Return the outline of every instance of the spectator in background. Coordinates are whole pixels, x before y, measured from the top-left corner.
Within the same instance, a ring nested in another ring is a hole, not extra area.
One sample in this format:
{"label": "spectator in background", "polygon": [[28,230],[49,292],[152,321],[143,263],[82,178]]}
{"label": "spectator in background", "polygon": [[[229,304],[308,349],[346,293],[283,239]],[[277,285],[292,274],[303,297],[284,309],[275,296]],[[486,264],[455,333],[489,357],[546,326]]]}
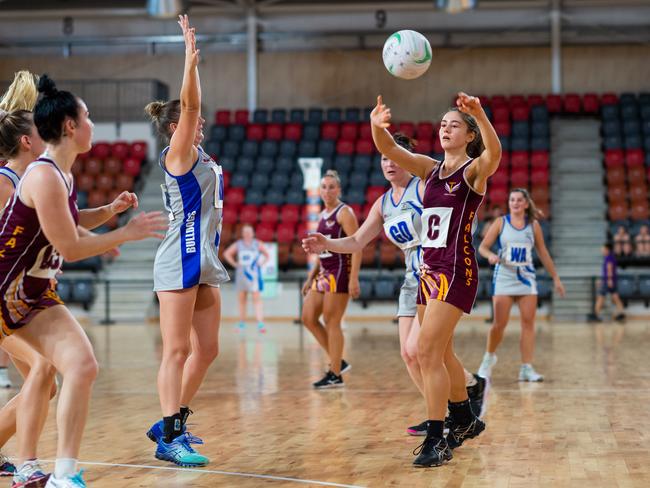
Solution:
{"label": "spectator in background", "polygon": [[602,246],[602,253],[604,257],[602,268],[602,275],[597,299],[595,305],[593,314],[590,319],[596,322],[603,322],[600,314],[606,297],[609,293],[616,307],[616,314],[614,317],[616,321],[621,322],[625,319],[624,309],[623,304],[619,296],[617,289],[617,265],[616,260],[612,251],[612,245],[607,243]]}
{"label": "spectator in background", "polygon": [[635,248],[634,255],[637,257],[650,257],[650,233],[648,225],[645,224],[640,227],[639,232],[634,238]]}
{"label": "spectator in background", "polygon": [[628,256],[632,255],[632,243],[631,238],[626,228],[621,224],[617,229],[617,230],[613,237],[614,245],[613,251],[615,256]]}

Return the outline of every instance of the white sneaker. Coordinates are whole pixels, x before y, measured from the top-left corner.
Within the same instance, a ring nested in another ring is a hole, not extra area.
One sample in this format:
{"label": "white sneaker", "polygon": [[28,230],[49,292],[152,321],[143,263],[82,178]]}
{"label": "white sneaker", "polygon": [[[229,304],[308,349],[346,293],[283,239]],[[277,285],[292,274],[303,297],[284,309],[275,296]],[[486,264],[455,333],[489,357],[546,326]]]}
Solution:
{"label": "white sneaker", "polygon": [[86,488],[86,484],[82,477],[83,473],[83,470],[79,471],[79,472],[61,479],[55,478],[53,474],[49,478],[45,488]]}
{"label": "white sneaker", "polygon": [[13,386],[11,381],[9,378],[8,372],[7,368],[3,368],[1,369],[0,370],[0,388],[10,388]]}
{"label": "white sneaker", "polygon": [[529,364],[522,364],[520,369],[519,376],[519,381],[536,382],[540,382],[544,381],[544,376],[536,372],[533,367]]}
{"label": "white sneaker", "polygon": [[492,369],[497,362],[497,358],[496,354],[491,354],[486,352],[483,359],[479,369],[477,373],[479,377],[486,378],[491,378]]}

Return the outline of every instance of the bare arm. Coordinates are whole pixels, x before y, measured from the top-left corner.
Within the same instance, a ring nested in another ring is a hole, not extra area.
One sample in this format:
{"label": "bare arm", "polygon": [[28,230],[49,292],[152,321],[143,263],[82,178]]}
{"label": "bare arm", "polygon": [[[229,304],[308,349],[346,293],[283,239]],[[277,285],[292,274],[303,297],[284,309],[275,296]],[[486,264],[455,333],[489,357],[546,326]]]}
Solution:
{"label": "bare arm", "polygon": [[391,115],[390,109],[384,105],[381,95],[377,97],[377,104],[371,114],[371,124],[373,141],[378,151],[382,154],[396,163],[401,167],[424,180],[435,167],[436,161],[429,157],[419,154],[412,153],[396,144],[392,136],[387,129],[390,125]]}
{"label": "bare arm", "polygon": [[565,291],[562,283],[557,272],[553,261],[546,247],[541,226],[536,219],[533,223],[533,228],[535,239],[535,247],[541,262],[553,280],[555,288],[562,297],[564,297]]}
{"label": "bare arm", "polygon": [[470,165],[467,170],[467,176],[468,180],[475,190],[480,193],[486,192],[487,184],[487,180],[498,168],[501,158],[501,145],[497,134],[481,105],[478,97],[473,97],[462,92],[458,94],[457,105],[461,112],[471,115],[476,119],[483,143],[485,147],[483,151]]}
{"label": "bare arm", "polygon": [[500,259],[498,255],[491,251],[491,248],[496,241],[501,231],[503,224],[503,219],[502,217],[495,220],[490,224],[486,234],[481,243],[478,250],[480,255],[489,260],[489,263],[493,265],[499,262]]}
{"label": "bare arm", "polygon": [[187,15],[181,15],[178,23],[182,28],[185,44],[185,61],[183,79],[180,95],[181,112],[177,126],[171,138],[169,151],[165,160],[166,170],[175,175],[181,175],[187,173],[191,168],[198,156],[198,152],[194,144],[195,136],[201,109],[201,91],[198,70],[199,52],[196,48],[195,29],[190,27]]}
{"label": "bare arm", "polygon": [[104,253],[128,241],[143,239],[147,237],[165,237],[155,232],[167,228],[161,212],[142,213],[134,218],[125,226],[114,231],[99,235],[80,235],[68,207],[68,196],[67,189],[57,172],[51,167],[37,167],[23,180],[22,189],[22,198],[27,205],[35,208],[41,227],[46,237],[66,261],[76,261]]}
{"label": "bare arm", "polygon": [[314,253],[319,254],[327,250],[337,253],[346,254],[350,254],[362,251],[369,242],[381,232],[383,223],[383,218],[381,214],[381,196],[373,205],[367,218],[356,232],[348,237],[337,239],[328,238],[319,233],[310,235],[302,241],[303,249],[308,253]]}
{"label": "bare arm", "polygon": [[237,261],[235,260],[235,256],[237,249],[236,241],[235,243],[233,243],[224,251],[223,255],[224,259],[231,267],[236,268],[237,266]]}
{"label": "bare arm", "polygon": [[263,263],[257,263],[261,265],[269,261],[270,256],[268,251],[265,245],[260,241],[258,241],[259,245],[258,249],[260,253],[263,257],[264,258],[262,262]]}
{"label": "bare arm", "polygon": [[137,209],[138,205],[138,197],[133,193],[124,191],[111,203],[98,208],[79,210],[79,225],[90,230],[97,228],[106,222],[115,215],[123,212],[132,207]]}
{"label": "bare arm", "polygon": [[9,201],[13,194],[15,190],[13,185],[9,179],[3,176],[0,176],[0,210],[2,210]]}

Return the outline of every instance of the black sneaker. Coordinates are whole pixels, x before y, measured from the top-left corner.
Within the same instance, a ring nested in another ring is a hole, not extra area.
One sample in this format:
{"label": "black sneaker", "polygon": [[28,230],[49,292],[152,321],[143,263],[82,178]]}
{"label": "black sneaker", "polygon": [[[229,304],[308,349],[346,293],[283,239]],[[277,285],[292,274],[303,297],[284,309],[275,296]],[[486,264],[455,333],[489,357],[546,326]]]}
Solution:
{"label": "black sneaker", "polygon": [[312,384],[315,389],[326,389],[342,387],[344,386],[343,378],[339,375],[335,375],[332,371],[328,371],[322,379]]}
{"label": "black sneaker", "polygon": [[603,322],[603,319],[599,316],[594,313],[590,313],[587,317],[587,321],[590,323],[599,323]]}
{"label": "black sneaker", "polygon": [[454,422],[450,428],[449,433],[447,436],[447,441],[450,449],[454,449],[461,446],[466,439],[470,439],[478,436],[485,428],[485,423],[476,417],[475,417],[469,425],[461,425]]}
{"label": "black sneaker", "polygon": [[426,436],[427,432],[427,421],[425,421],[417,425],[413,426],[407,428],[407,433],[412,436]]}
{"label": "black sneaker", "polygon": [[627,316],[623,313],[622,313],[615,315],[614,320],[617,322],[622,323],[625,321],[626,317]]}
{"label": "black sneaker", "polygon": [[341,368],[340,372],[341,374],[349,372],[351,369],[351,365],[343,359],[341,361]]}
{"label": "black sneaker", "polygon": [[487,381],[485,378],[481,377],[474,373],[473,375],[477,382],[474,386],[469,386],[466,388],[470,402],[471,407],[472,411],[476,417],[481,417],[483,413],[482,409],[483,407],[484,397],[486,389]]}
{"label": "black sneaker", "polygon": [[451,460],[453,455],[446,439],[442,438],[426,437],[423,443],[414,450],[413,454],[417,456],[413,463],[414,467],[432,467],[439,466]]}

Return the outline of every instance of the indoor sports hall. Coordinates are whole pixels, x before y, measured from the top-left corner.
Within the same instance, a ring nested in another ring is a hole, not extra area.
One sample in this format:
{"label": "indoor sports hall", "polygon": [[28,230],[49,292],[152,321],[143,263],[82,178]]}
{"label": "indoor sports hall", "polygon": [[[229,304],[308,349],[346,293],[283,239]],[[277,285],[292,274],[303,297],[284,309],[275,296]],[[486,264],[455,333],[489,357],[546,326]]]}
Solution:
{"label": "indoor sports hall", "polygon": [[650,373],[647,358],[650,329],[650,0],[0,0],[0,485],[14,488],[229,487],[639,487],[650,487]]}

